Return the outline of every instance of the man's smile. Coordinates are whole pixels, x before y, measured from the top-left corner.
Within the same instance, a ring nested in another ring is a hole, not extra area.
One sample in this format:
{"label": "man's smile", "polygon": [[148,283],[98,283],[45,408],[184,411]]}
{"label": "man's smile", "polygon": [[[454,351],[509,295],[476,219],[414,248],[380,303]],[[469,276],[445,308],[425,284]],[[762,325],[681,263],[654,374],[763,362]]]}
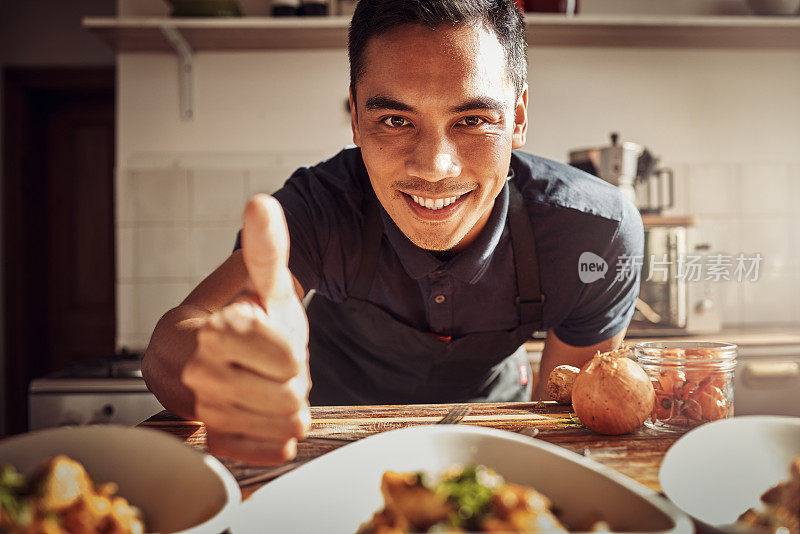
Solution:
{"label": "man's smile", "polygon": [[457,211],[463,204],[466,198],[470,196],[472,191],[463,194],[437,198],[422,196],[401,192],[410,210],[419,218],[430,221],[439,221],[447,219]]}

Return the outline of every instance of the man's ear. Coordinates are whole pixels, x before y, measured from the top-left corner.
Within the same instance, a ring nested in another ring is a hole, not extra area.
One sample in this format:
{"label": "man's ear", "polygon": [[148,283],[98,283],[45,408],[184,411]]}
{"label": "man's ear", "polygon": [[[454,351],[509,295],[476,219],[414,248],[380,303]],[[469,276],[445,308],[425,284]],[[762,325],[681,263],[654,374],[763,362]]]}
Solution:
{"label": "man's ear", "polygon": [[526,83],[515,107],[515,114],[514,129],[512,135],[512,148],[517,149],[522,147],[526,144],[527,122],[528,88]]}
{"label": "man's ear", "polygon": [[361,145],[357,114],[355,98],[353,92],[352,85],[349,90],[349,100],[351,123],[351,127],[353,134],[353,142],[355,145],[360,147]]}

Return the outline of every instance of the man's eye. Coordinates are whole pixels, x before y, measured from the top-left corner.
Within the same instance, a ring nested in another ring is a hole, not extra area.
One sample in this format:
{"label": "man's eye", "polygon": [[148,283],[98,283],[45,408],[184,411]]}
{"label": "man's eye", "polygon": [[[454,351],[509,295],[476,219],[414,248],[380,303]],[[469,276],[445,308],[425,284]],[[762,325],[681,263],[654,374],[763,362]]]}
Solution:
{"label": "man's eye", "polygon": [[468,126],[472,127],[482,125],[485,121],[481,117],[473,116],[462,118],[461,122]]}
{"label": "man's eye", "polygon": [[386,118],[382,121],[385,125],[393,128],[397,128],[401,127],[406,126],[410,124],[407,120],[402,117],[398,116],[391,116]]}

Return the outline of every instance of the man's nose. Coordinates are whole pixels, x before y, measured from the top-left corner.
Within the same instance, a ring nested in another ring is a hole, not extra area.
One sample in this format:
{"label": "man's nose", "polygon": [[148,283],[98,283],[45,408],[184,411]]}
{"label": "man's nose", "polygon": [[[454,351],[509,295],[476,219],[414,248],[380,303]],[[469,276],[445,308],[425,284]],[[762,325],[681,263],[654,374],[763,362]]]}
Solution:
{"label": "man's nose", "polygon": [[433,182],[448,178],[457,177],[460,173],[460,165],[455,147],[451,140],[439,132],[420,135],[407,164],[407,173],[411,176],[415,176],[425,180]]}

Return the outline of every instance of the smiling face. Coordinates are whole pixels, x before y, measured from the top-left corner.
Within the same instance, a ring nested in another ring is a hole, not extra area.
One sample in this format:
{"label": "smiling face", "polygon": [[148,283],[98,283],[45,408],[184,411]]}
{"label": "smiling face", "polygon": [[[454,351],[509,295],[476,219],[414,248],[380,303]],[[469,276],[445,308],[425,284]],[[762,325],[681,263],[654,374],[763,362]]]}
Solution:
{"label": "smiling face", "polygon": [[512,149],[525,145],[527,87],[518,100],[507,72],[503,48],[494,33],[478,25],[443,26],[435,30],[418,25],[404,25],[369,40],[364,55],[364,71],[356,83],[356,102],[350,99],[354,143],[361,148],[363,160],[378,199],[400,229],[416,246],[429,250],[459,252],[474,240],[488,221],[495,199],[506,182]]}

